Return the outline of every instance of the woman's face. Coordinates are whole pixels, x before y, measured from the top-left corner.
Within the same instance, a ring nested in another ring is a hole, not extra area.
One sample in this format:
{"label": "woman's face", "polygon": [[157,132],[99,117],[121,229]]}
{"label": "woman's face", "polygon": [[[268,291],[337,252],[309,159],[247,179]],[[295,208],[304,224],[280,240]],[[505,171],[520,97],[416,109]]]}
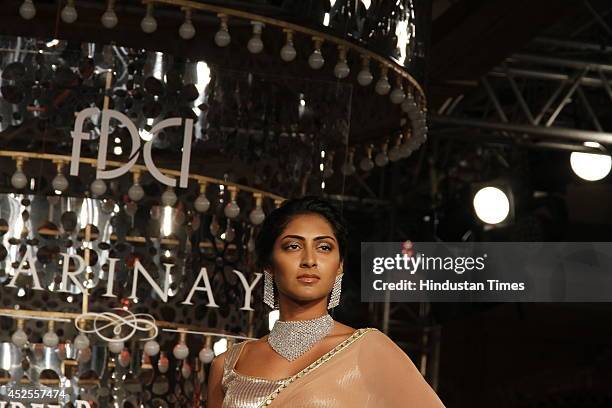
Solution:
{"label": "woman's face", "polygon": [[310,214],[301,214],[294,217],[275,241],[272,256],[272,265],[271,270],[280,293],[298,302],[307,302],[327,297],[331,291],[336,277],[342,270],[338,243],[331,226],[324,217],[315,213]]}

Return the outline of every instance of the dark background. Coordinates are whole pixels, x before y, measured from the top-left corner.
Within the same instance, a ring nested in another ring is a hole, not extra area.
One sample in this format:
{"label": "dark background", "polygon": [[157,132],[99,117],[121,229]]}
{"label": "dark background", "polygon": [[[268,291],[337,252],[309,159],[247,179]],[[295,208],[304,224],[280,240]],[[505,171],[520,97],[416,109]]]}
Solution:
{"label": "dark background", "polygon": [[[370,176],[370,184],[377,193],[369,204],[358,207],[342,202],[351,226],[351,253],[358,253],[360,241],[468,241],[608,241],[612,238],[611,227],[612,190],[609,177],[593,183],[579,179],[569,168],[569,146],[541,147],[546,138],[496,132],[473,126],[448,125],[435,119],[440,116],[501,122],[483,87],[483,77],[489,81],[510,123],[524,124],[528,122],[507,81],[500,73],[506,67],[573,76],[572,67],[520,61],[520,53],[603,65],[612,63],[612,3],[604,1],[575,1],[441,0],[432,2],[431,40],[426,59],[426,90],[429,100],[430,141],[404,165]],[[612,328],[609,323],[612,307],[607,303],[538,303],[470,304],[438,303],[430,305],[390,304],[389,335],[409,353],[419,368],[426,360],[425,374],[447,407],[612,407]],[[501,180],[512,188],[516,211],[508,225],[487,231],[476,220],[471,207],[470,193],[475,183]],[[351,258],[345,296],[353,298],[337,311],[337,318],[359,326],[368,313],[370,326],[382,327],[385,314],[383,304],[357,312],[359,268],[357,257]],[[514,77],[528,104],[537,113],[556,86],[554,81],[532,78]],[[553,126],[594,131],[595,125],[576,95],[572,96]],[[583,85],[583,89],[604,132],[611,129],[611,101],[600,87]],[[458,101],[452,114],[443,104]],[[587,75],[598,72],[592,68]]]}

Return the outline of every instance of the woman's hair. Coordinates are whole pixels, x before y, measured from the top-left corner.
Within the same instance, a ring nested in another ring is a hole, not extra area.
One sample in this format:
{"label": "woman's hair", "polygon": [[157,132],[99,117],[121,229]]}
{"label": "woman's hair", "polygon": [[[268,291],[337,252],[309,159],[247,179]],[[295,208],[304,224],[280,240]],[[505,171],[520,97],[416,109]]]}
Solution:
{"label": "woman's hair", "polygon": [[345,255],[347,236],[347,229],[345,221],[338,209],[328,201],[322,198],[315,196],[305,196],[305,197],[287,200],[282,203],[279,207],[267,215],[256,238],[256,269],[261,270],[272,263],[272,254],[275,241],[282,233],[295,216],[303,214],[317,214],[325,218],[332,228],[339,247],[340,259],[343,260]]}

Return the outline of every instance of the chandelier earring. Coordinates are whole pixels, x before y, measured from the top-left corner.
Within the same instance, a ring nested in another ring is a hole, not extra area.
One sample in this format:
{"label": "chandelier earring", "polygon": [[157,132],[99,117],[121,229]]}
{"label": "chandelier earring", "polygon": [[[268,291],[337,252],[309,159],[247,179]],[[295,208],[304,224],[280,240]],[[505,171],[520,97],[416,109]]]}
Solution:
{"label": "chandelier earring", "polygon": [[338,306],[340,300],[341,290],[341,286],[342,278],[344,273],[342,272],[338,275],[337,275],[335,280],[329,301],[328,305],[328,309],[331,309],[337,306]]}
{"label": "chandelier earring", "polygon": [[274,289],[273,276],[268,270],[264,270],[264,297],[263,302],[267,305],[272,309],[279,309],[278,299],[275,299],[274,293]]}

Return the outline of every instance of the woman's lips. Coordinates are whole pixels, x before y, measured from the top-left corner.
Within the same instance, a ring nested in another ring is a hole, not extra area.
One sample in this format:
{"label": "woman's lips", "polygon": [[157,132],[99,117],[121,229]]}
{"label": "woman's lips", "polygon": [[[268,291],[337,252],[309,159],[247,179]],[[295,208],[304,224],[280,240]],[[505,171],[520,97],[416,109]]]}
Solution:
{"label": "woman's lips", "polygon": [[314,276],[300,275],[302,276],[298,276],[297,280],[303,283],[307,283],[309,284],[318,282],[321,279],[318,277]]}

